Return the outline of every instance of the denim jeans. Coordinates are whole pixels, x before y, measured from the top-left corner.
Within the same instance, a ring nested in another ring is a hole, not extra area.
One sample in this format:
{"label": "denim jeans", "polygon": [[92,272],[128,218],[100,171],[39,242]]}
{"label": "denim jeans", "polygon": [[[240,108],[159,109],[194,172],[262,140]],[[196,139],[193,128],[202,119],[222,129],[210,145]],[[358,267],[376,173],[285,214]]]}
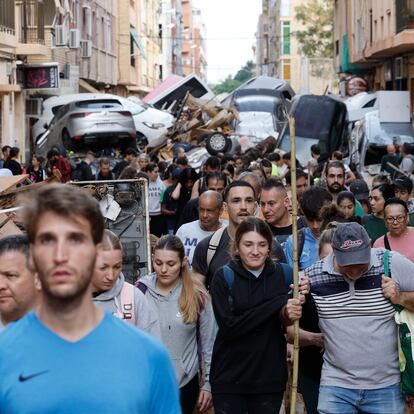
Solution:
{"label": "denim jeans", "polygon": [[352,389],[330,386],[320,386],[318,406],[318,410],[319,414],[404,414],[404,401],[401,394],[400,388],[400,384],[396,384],[385,388],[368,390],[360,389]]}

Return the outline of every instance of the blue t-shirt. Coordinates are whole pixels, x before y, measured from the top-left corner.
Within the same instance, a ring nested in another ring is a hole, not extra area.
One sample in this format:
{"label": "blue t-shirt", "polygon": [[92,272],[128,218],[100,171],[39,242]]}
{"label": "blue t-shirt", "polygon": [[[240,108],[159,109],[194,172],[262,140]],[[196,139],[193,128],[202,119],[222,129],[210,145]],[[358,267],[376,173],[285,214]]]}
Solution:
{"label": "blue t-shirt", "polygon": [[[303,270],[314,264],[315,262],[319,260],[318,251],[318,240],[314,237],[310,228],[306,227],[304,229],[304,235],[305,235],[302,253],[299,259],[299,270]],[[284,251],[288,264],[293,267],[293,239],[291,235],[286,242],[284,247]]]}
{"label": "blue t-shirt", "polygon": [[172,365],[164,347],[155,339],[109,314],[105,314],[104,318],[96,328],[83,338],[74,343],[64,340],[42,324],[33,311],[19,321],[8,326],[0,336],[0,413],[17,414],[70,414],[115,414],[181,414],[178,396],[178,389]]}

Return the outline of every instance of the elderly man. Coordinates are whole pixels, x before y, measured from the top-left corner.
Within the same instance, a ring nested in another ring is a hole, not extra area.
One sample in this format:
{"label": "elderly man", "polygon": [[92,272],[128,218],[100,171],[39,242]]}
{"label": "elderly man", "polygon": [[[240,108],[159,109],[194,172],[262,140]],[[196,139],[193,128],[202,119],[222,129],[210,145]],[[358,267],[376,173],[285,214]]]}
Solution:
{"label": "elderly man", "polygon": [[339,224],[332,237],[333,252],[324,259],[317,262],[304,272],[310,278],[311,293],[317,307],[320,328],[324,336],[325,349],[318,406],[318,413],[323,414],[368,413],[401,414],[404,410],[404,403],[400,390],[400,376],[398,359],[397,328],[394,319],[393,303],[412,309],[412,291],[414,291],[414,264],[396,252],[391,252],[389,261],[392,278],[384,278],[384,249],[370,248],[371,241],[363,227],[356,223]]}
{"label": "elderly man", "polygon": [[35,285],[35,278],[33,272],[28,268],[29,248],[29,241],[26,235],[14,235],[0,238],[0,331],[5,325],[18,320],[35,307],[39,298],[39,293]]}
{"label": "elderly man", "polygon": [[203,239],[211,235],[222,226],[220,219],[220,215],[222,211],[223,203],[223,199],[221,194],[215,191],[206,191],[199,196],[199,219],[182,225],[177,231],[176,235],[180,238],[184,246],[186,255],[190,264],[191,264],[196,246]]}
{"label": "elderly man", "polygon": [[401,159],[401,155],[396,152],[396,150],[395,146],[391,144],[386,147],[387,154],[382,157],[381,162],[381,172],[386,172],[392,176],[390,177],[394,177],[396,173],[396,170],[389,165],[389,163],[395,166],[395,167],[399,167],[399,166]]}

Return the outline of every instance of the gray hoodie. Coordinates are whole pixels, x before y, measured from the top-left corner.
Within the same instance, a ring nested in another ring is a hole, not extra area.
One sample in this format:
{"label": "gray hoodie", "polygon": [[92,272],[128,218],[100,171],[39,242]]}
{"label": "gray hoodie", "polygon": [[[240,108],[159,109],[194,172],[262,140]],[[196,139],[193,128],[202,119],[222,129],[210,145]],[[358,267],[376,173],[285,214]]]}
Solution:
{"label": "gray hoodie", "polygon": [[[135,326],[161,339],[160,326],[157,317],[156,312],[153,311],[146,297],[138,288],[134,288]],[[93,298],[94,303],[104,311],[116,315],[121,308],[121,291],[125,281],[124,275],[121,273],[119,278],[111,289],[100,294]]]}
{"label": "gray hoodie", "polygon": [[[199,371],[198,345],[202,347],[200,350],[202,354],[204,381],[203,390],[210,391],[209,377],[212,351],[215,338],[215,321],[210,296],[206,300],[204,306],[199,315],[199,321],[189,324],[184,323],[179,308],[179,299],[182,287],[181,281],[166,297],[156,291],[156,274],[153,273],[140,279],[140,281],[147,286],[146,295],[149,301],[157,311],[161,329],[161,340],[168,350],[173,363],[180,388],[186,385]],[[199,327],[199,345],[197,339],[197,324]]]}

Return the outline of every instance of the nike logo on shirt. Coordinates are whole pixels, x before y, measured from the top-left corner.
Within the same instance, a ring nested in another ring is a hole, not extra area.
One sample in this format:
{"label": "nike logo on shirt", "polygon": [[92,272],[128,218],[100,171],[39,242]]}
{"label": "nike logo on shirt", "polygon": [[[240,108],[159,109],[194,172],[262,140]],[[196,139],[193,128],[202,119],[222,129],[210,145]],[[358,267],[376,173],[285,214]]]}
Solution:
{"label": "nike logo on shirt", "polygon": [[46,373],[49,371],[47,370],[39,372],[30,375],[26,375],[20,374],[18,379],[20,383],[21,382],[24,382],[41,375]]}

